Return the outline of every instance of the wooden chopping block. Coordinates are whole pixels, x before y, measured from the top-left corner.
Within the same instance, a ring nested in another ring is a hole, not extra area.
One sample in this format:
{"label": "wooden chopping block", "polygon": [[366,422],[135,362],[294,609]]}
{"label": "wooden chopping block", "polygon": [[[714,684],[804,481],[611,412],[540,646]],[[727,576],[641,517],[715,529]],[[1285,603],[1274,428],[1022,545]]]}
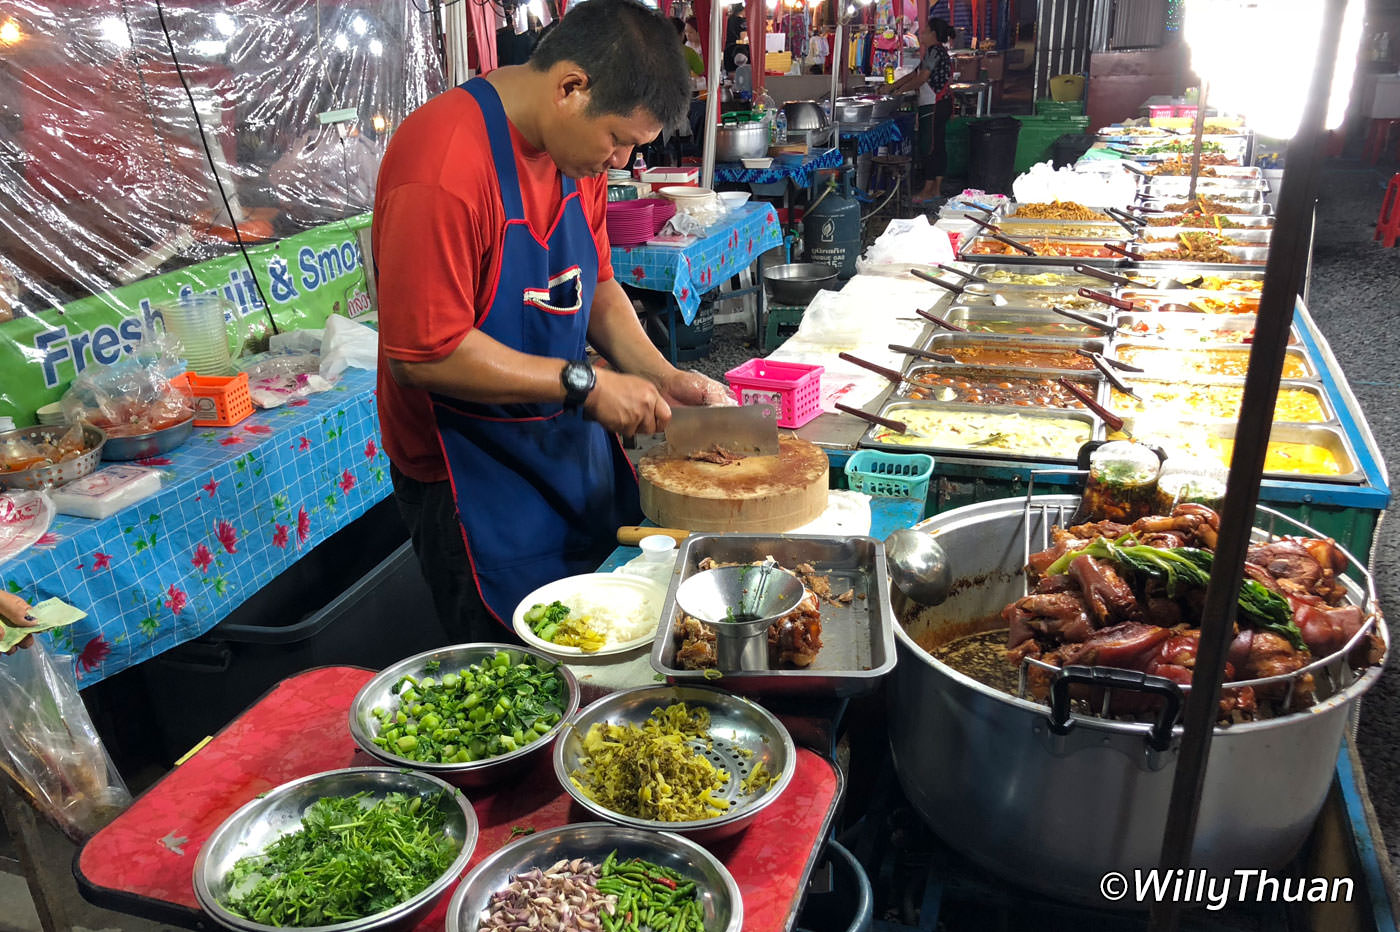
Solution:
{"label": "wooden chopping block", "polygon": [[642,509],[648,518],[660,526],[706,532],[781,532],[802,526],[823,513],[827,506],[829,464],[825,451],[793,435],[780,436],[780,455],[748,457],[727,465],[670,457],[663,446],[644,456],[638,467]]}

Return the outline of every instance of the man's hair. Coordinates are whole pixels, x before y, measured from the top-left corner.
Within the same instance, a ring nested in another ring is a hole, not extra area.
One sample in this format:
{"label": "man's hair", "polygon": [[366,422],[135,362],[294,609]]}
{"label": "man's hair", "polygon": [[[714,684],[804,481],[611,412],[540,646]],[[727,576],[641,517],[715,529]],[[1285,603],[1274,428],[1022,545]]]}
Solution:
{"label": "man's hair", "polygon": [[676,126],[689,109],[691,90],[688,65],[674,27],[666,18],[632,0],[589,0],[572,5],[557,27],[541,40],[528,64],[537,71],[546,71],[562,61],[576,63],[589,77],[589,115],[614,114],[629,116],[639,108],[651,114],[664,127]]}
{"label": "man's hair", "polygon": [[934,35],[938,42],[945,43],[953,36],[955,32],[954,28],[947,20],[940,17],[931,17],[928,22],[929,29]]}

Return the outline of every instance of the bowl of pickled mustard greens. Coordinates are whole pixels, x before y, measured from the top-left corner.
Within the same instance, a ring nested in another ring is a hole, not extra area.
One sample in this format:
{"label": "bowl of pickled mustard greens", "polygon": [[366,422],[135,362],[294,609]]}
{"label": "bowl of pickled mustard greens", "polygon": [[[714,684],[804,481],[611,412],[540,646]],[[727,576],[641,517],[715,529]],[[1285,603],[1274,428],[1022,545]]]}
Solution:
{"label": "bowl of pickled mustard greens", "polygon": [[458,886],[447,909],[446,932],[512,932],[516,930],[608,932],[738,932],[743,928],[743,901],[732,875],[714,855],[690,840],[673,834],[595,822],[541,829],[507,844],[479,863]]}
{"label": "bowl of pickled mustard greens", "polygon": [[409,657],[381,671],[359,691],[350,707],[350,731],[359,748],[382,762],[435,774],[456,786],[471,787],[487,785],[521,769],[537,753],[545,751],[566,720],[579,708],[579,688],[576,676],[559,662],[531,649],[503,644],[479,643],[437,649]]}
{"label": "bowl of pickled mustard greens", "polygon": [[222,927],[247,932],[291,928],[351,932],[411,928],[425,917],[463,872],[477,842],[478,826],[473,810],[460,791],[435,776],[377,767],[344,769],[299,778],[255,798],[230,815],[202,846],[194,867],[194,890],[201,907]]}
{"label": "bowl of pickled mustard greens", "polygon": [[773,715],[751,701],[720,690],[697,686],[654,686],[613,693],[585,708],[554,745],[554,767],[561,784],[581,806],[608,820],[636,828],[673,831],[705,842],[741,831],[788,786],[795,767],[795,747],[786,729]]}

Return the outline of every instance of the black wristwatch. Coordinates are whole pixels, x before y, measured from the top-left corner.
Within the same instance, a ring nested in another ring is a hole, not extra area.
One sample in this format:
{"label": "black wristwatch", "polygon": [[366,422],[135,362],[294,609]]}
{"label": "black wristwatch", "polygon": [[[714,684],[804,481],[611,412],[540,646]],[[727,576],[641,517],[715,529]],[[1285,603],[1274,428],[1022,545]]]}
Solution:
{"label": "black wristwatch", "polygon": [[576,409],[582,406],[596,383],[596,375],[590,363],[586,360],[567,361],[561,373],[561,381],[565,391],[564,405],[566,409]]}

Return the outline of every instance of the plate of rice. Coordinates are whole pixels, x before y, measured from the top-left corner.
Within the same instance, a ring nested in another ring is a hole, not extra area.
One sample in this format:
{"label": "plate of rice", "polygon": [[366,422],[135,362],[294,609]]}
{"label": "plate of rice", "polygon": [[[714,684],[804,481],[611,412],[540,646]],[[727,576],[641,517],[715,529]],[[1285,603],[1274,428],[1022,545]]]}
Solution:
{"label": "plate of rice", "polygon": [[666,588],[647,578],[613,573],[594,573],[565,578],[543,586],[526,596],[516,608],[512,621],[513,629],[529,647],[564,658],[602,656],[626,652],[652,643],[664,608]]}

